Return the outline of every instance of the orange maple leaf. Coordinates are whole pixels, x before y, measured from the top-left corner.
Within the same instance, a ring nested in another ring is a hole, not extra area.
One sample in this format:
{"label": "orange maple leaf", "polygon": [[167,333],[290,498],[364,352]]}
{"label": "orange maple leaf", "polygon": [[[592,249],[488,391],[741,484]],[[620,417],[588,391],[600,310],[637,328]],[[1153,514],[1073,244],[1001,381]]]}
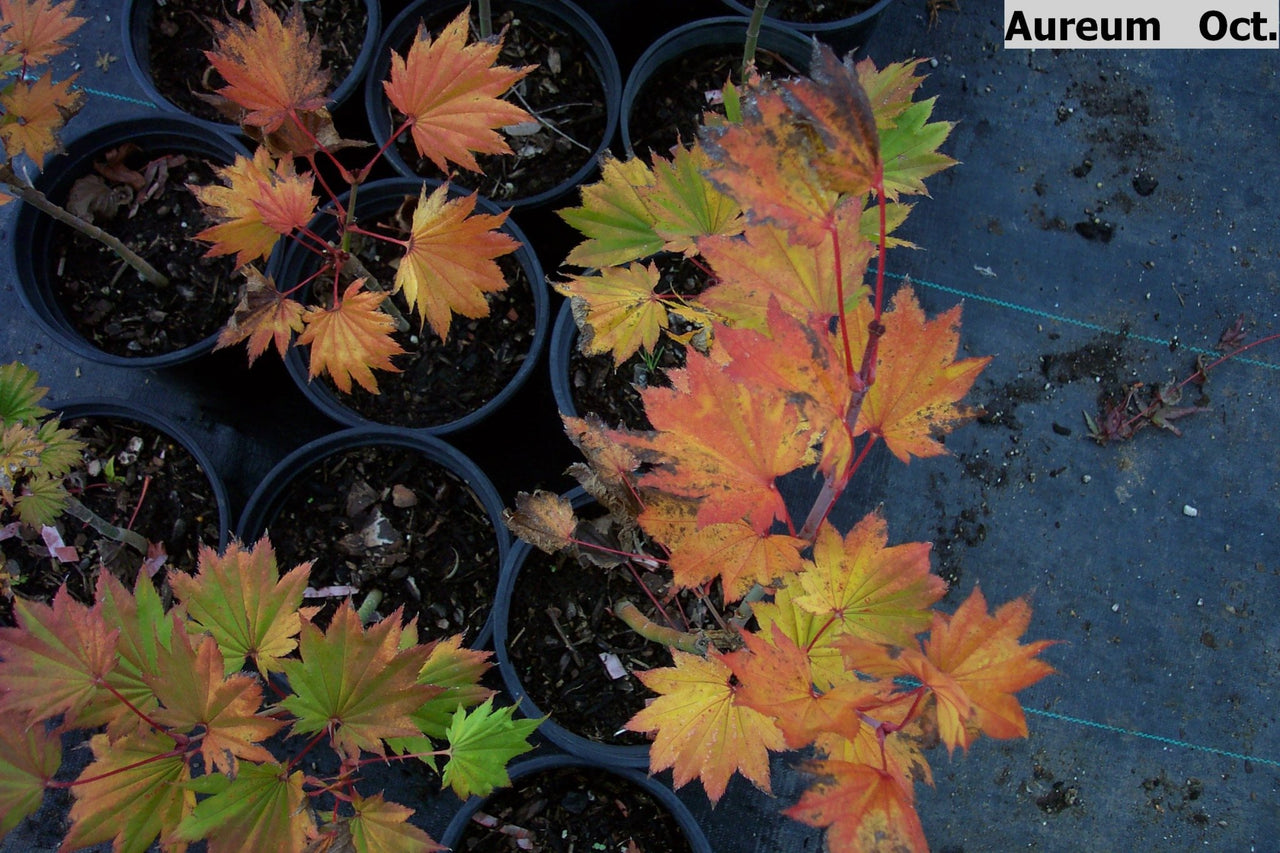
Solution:
{"label": "orange maple leaf", "polygon": [[913,806],[913,794],[887,771],[867,764],[828,760],[809,763],[807,770],[823,778],[818,784],[804,793],[798,802],[783,813],[811,826],[828,827],[826,840],[831,853],[864,853],[868,851],[893,851],[897,853],[927,853],[928,847],[922,826]]}
{"label": "orange maple leaf", "polygon": [[803,567],[800,552],[805,543],[801,540],[787,535],[761,533],[742,521],[706,525],[686,538],[671,552],[669,563],[674,583],[683,588],[699,587],[716,577],[721,577],[725,601],[736,601],[748,593],[755,584],[767,585],[779,577],[798,571]]}
{"label": "orange maple leaf", "polygon": [[887,547],[888,534],[886,520],[876,511],[866,516],[844,537],[826,521],[819,528],[813,548],[813,561],[799,577],[804,593],[796,599],[797,606],[812,613],[836,619],[838,631],[891,645],[915,644],[917,634],[929,627],[933,615],[930,609],[946,592],[946,582],[930,572],[929,543],[909,543]]}
{"label": "orange maple leaf", "polygon": [[796,405],[774,389],[750,387],[736,380],[710,358],[690,349],[685,370],[670,372],[671,388],[648,387],[643,393],[645,410],[656,432],[643,434],[615,431],[615,438],[655,465],[641,480],[641,485],[679,497],[701,500],[697,518],[700,525],[746,519],[756,530],[767,531],[775,519],[787,519],[787,510],[775,479],[813,461],[813,433]]}
{"label": "orange maple leaf", "polygon": [[247,349],[250,366],[273,342],[282,359],[286,353],[293,333],[302,331],[304,326],[303,315],[305,310],[302,304],[281,294],[270,277],[264,277],[256,268],[249,266],[240,270],[245,279],[238,303],[230,320],[219,335],[215,349],[229,347],[248,339]]}
{"label": "orange maple leaf", "polygon": [[158,647],[154,673],[149,682],[162,706],[151,714],[155,721],[181,732],[201,729],[200,749],[206,766],[234,776],[240,759],[258,762],[270,762],[275,759],[260,743],[284,726],[284,722],[256,714],[262,705],[262,690],[256,679],[244,674],[224,675],[224,659],[215,639],[207,634],[200,639],[188,633],[180,618],[174,616],[169,648]]}
{"label": "orange maple leaf", "polygon": [[310,345],[309,376],[313,378],[327,371],[340,391],[350,393],[353,379],[368,392],[377,393],[378,387],[371,369],[378,369],[400,372],[390,359],[404,351],[391,335],[395,321],[377,308],[388,294],[363,290],[363,279],[358,279],[350,285],[336,304],[328,308],[309,307],[303,317],[306,326],[296,342],[303,346]]}
{"label": "orange maple leaf", "polygon": [[51,73],[47,72],[40,79],[33,81],[18,81],[0,96],[0,107],[4,114],[0,123],[0,137],[4,140],[6,152],[10,158],[24,153],[39,165],[43,164],[45,157],[59,148],[56,134],[82,101],[83,93],[78,90],[70,91],[75,75],[57,83],[53,83]]}
{"label": "orange maple leaf", "polygon": [[493,129],[530,121],[534,118],[521,108],[500,98],[513,85],[537,66],[515,68],[494,65],[502,46],[500,41],[466,44],[469,17],[465,9],[432,40],[424,28],[420,29],[404,57],[392,52],[390,79],[383,84],[390,103],[411,121],[411,134],[418,152],[446,172],[450,161],[471,171],[481,171],[473,153],[502,154],[511,152],[508,143]]}
{"label": "orange maple leaf", "polygon": [[966,394],[991,357],[955,359],[959,341],[960,305],[931,320],[926,318],[910,286],[896,292],[891,309],[882,316],[886,331],[880,342],[875,381],[864,398],[854,434],[869,432],[883,438],[892,453],[905,463],[913,456],[921,457],[944,455],[946,450],[933,434],[947,432],[981,412],[957,401]]}
{"label": "orange maple leaf", "polygon": [[584,418],[562,417],[567,437],[589,462],[586,466],[572,465],[567,471],[578,480],[585,490],[610,512],[625,517],[633,516],[641,509],[637,502],[636,473],[642,463],[627,447],[617,441],[596,415],[590,413]]}
{"label": "orange maple leaf", "polygon": [[706,659],[673,649],[674,667],[635,672],[646,686],[660,695],[626,724],[628,730],[655,733],[650,762],[653,773],[671,767],[676,789],[698,777],[712,803],[719,800],[735,770],[766,792],[770,790],[768,752],[782,750],[786,744],[781,732],[767,716],[736,701],[731,668],[715,653]]}
{"label": "orange maple leaf", "polygon": [[266,147],[260,146],[251,160],[238,154],[232,164],[218,169],[217,174],[223,184],[190,187],[209,215],[220,223],[196,233],[195,238],[213,244],[205,256],[212,257],[236,253],[236,267],[242,267],[254,260],[267,258],[280,238],[307,226],[313,216],[317,199],[312,193],[314,175],[297,175],[291,158],[274,159]]}
{"label": "orange maple leaf", "polygon": [[21,55],[27,67],[44,63],[70,46],[62,41],[70,36],[85,22],[85,18],[70,16],[74,2],[64,2],[51,5],[47,0],[35,0],[29,3],[24,0],[0,0],[0,39],[7,44],[6,53]]}
{"label": "orange maple leaf", "polygon": [[320,48],[307,32],[301,4],[294,4],[283,20],[262,0],[253,0],[252,25],[238,21],[213,23],[217,40],[215,50],[205,52],[206,57],[227,83],[217,93],[246,111],[241,123],[265,135],[272,134],[293,117],[324,110],[330,75],[321,60]]}
{"label": "orange maple leaf", "polygon": [[509,285],[494,258],[514,252],[519,245],[510,235],[497,230],[506,220],[506,214],[474,214],[476,195],[449,200],[447,185],[441,185],[428,197],[424,186],[413,214],[407,249],[395,276],[395,288],[402,291],[407,301],[442,340],[447,338],[453,313],[472,318],[487,317],[490,308],[484,294],[503,290]]}

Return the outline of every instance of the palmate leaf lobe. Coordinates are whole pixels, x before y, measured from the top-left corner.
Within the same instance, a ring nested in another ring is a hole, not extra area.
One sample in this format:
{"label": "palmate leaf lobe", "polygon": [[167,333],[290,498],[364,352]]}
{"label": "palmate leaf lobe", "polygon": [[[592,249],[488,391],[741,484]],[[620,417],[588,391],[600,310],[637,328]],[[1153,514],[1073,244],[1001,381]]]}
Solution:
{"label": "palmate leaf lobe", "polygon": [[236,267],[243,267],[253,261],[267,258],[280,238],[307,226],[313,216],[317,199],[312,193],[314,178],[311,174],[297,175],[291,157],[273,158],[266,146],[259,146],[252,159],[237,155],[233,163],[215,170],[221,183],[190,187],[208,215],[218,223],[198,232],[194,238],[212,244],[205,257],[236,254]]}
{"label": "palmate leaf lobe", "polygon": [[74,2],[50,3],[46,0],[0,0],[0,38],[7,46],[5,52],[21,55],[28,66],[43,64],[69,47],[66,41],[87,19],[70,15],[74,7]]}
{"label": "palmate leaf lobe", "polygon": [[411,121],[411,134],[418,152],[447,173],[449,161],[476,173],[481,170],[473,154],[509,154],[509,145],[494,129],[534,120],[525,110],[500,98],[509,88],[533,70],[533,66],[515,68],[495,64],[502,47],[500,41],[467,44],[468,18],[466,9],[442,30],[434,42],[424,28],[419,30],[404,56],[391,52],[390,79],[383,84],[390,103]]}
{"label": "palmate leaf lobe", "polygon": [[300,660],[286,660],[280,665],[294,692],[279,703],[296,717],[291,730],[300,735],[330,730],[333,749],[352,759],[363,751],[383,755],[383,738],[414,736],[419,733],[409,715],[438,692],[418,682],[416,676],[428,658],[428,649],[420,646],[401,648],[400,611],[364,629],[349,600],[340,605],[326,631],[305,620],[299,638]]}
{"label": "palmate leaf lobe", "polygon": [[78,107],[84,96],[80,90],[71,91],[74,75],[57,83],[52,82],[51,72],[46,72],[41,78],[31,81],[18,81],[0,95],[0,108],[3,112],[0,122],[0,139],[3,139],[5,152],[10,159],[22,153],[41,166],[48,155],[58,150],[59,144],[56,135],[67,119]]}
{"label": "palmate leaf lobe", "polygon": [[738,601],[757,584],[768,585],[776,579],[798,571],[803,567],[800,552],[805,543],[794,537],[778,534],[763,534],[742,521],[708,524],[685,538],[670,552],[669,563],[675,585],[684,588],[697,588],[718,577],[722,580],[725,601]]}
{"label": "palmate leaf lobe", "polygon": [[275,853],[303,853],[315,832],[315,823],[304,787],[304,774],[300,769],[292,772],[277,763],[257,764],[245,762],[234,779],[219,774],[202,777],[189,787],[211,795],[201,800],[180,823],[173,835],[178,841],[191,842],[206,839],[209,853],[242,853],[246,851],[271,851]]}
{"label": "palmate leaf lobe", "polygon": [[676,146],[670,161],[657,154],[653,156],[653,184],[636,188],[642,200],[654,217],[654,230],[664,241],[662,249],[691,256],[697,254],[697,242],[699,238],[715,235],[730,236],[741,232],[744,225],[742,210],[733,199],[716,188],[704,175],[711,162],[702,146],[695,143],[690,147]]}
{"label": "palmate leaf lobe", "polygon": [[567,281],[554,283],[556,291],[569,298],[575,322],[580,330],[579,347],[584,354],[595,355],[610,353],[616,367],[638,351],[653,352],[661,334],[668,324],[667,301],[655,292],[661,278],[655,264],[632,263],[625,266],[606,267],[595,274],[570,277]]}
{"label": "palmate leaf lobe", "polygon": [[495,259],[515,251],[519,245],[511,236],[499,230],[508,214],[474,214],[476,195],[449,200],[447,185],[441,185],[429,197],[424,186],[413,214],[407,248],[395,277],[395,286],[419,315],[443,341],[447,338],[454,313],[470,318],[486,317],[490,311],[485,294],[506,290],[508,283]]}
{"label": "palmate leaf lobe", "polygon": [[786,746],[782,733],[769,717],[736,701],[732,669],[716,652],[705,658],[673,649],[674,667],[635,672],[646,687],[660,695],[626,724],[628,730],[654,734],[650,764],[652,773],[672,767],[674,787],[678,788],[698,777],[712,803],[719,800],[736,770],[765,792],[770,790],[768,751],[780,751]]}
{"label": "palmate leaf lobe", "polygon": [[568,254],[565,263],[585,268],[602,268],[619,265],[650,256],[662,248],[664,240],[656,231],[656,218],[640,193],[656,181],[651,169],[639,157],[621,161],[607,154],[600,162],[600,181],[582,186],[580,207],[560,209],[557,214],[586,238]]}
{"label": "palmate leaf lobe", "polygon": [[51,412],[40,404],[48,392],[48,388],[36,386],[39,380],[38,373],[20,362],[14,361],[0,367],[0,423],[6,427],[15,423],[31,424]]}
{"label": "palmate leaf lobe", "polygon": [[372,371],[376,369],[400,372],[390,358],[405,352],[392,335],[395,321],[378,307],[389,294],[364,289],[364,279],[357,279],[349,285],[341,297],[330,307],[308,307],[303,316],[305,328],[296,341],[299,346],[309,346],[309,378],[328,373],[335,386],[346,394],[351,392],[352,380],[371,393],[378,393],[378,385]]}
{"label": "palmate leaf lobe", "polygon": [[283,359],[293,336],[304,329],[305,307],[299,302],[282,294],[271,277],[265,276],[253,266],[246,266],[240,270],[244,279],[239,300],[231,318],[218,336],[215,349],[230,347],[247,340],[248,361],[251,366],[272,344]]}
{"label": "palmate leaf lobe", "polygon": [[571,504],[567,499],[552,492],[540,490],[532,494],[521,492],[516,495],[515,509],[504,512],[504,521],[513,534],[548,554],[553,554],[571,546],[578,520]]}
{"label": "palmate leaf lobe", "polygon": [[955,360],[959,343],[960,305],[931,320],[927,319],[910,287],[903,287],[895,294],[891,308],[882,316],[886,331],[879,344],[876,380],[865,396],[854,432],[858,435],[869,432],[882,438],[896,457],[906,463],[912,456],[927,457],[945,454],[945,447],[933,437],[935,433],[944,433],[977,415],[979,410],[958,403],[968,391],[991,357]]}
{"label": "palmate leaf lobe", "polygon": [[417,682],[433,689],[433,695],[410,715],[416,727],[427,737],[441,739],[446,737],[448,728],[458,708],[473,708],[492,696],[494,692],[480,684],[480,679],[491,666],[491,652],[463,647],[461,634],[436,641],[429,646],[430,652],[427,660],[418,673]]}
{"label": "palmate leaf lobe", "polygon": [[42,725],[24,727],[15,725],[0,726],[0,838],[17,826],[25,817],[35,812],[42,802],[46,783],[51,780],[61,764],[61,742],[57,735],[48,733]]}
{"label": "palmate leaf lobe", "polygon": [[281,671],[283,659],[296,649],[302,618],[299,612],[310,571],[310,563],[301,564],[282,576],[278,572],[275,551],[265,537],[250,548],[234,542],[220,556],[212,548],[200,548],[196,576],[172,572],[168,578],[175,594],[183,603],[191,619],[214,637],[225,659],[224,672],[238,672],[250,656],[262,674]]}
{"label": "palmate leaf lobe", "polygon": [[514,719],[516,705],[494,708],[492,697],[470,712],[460,707],[456,710],[446,733],[449,743],[449,759],[442,771],[442,781],[451,787],[458,796],[464,799],[471,795],[486,796],[495,788],[510,786],[506,765],[511,759],[532,749],[527,740],[543,719]]}
{"label": "palmate leaf lobe", "polygon": [[798,802],[783,813],[812,826],[827,827],[826,840],[831,853],[863,853],[867,851],[893,851],[897,853],[927,853],[928,847],[922,826],[913,804],[913,795],[888,772],[872,765],[828,760],[811,763],[807,769],[822,778],[817,785],[804,793]]}
{"label": "palmate leaf lobe", "polygon": [[352,798],[351,805],[355,813],[347,823],[354,849],[363,853],[398,853],[402,851],[416,853],[434,853],[448,849],[435,842],[427,833],[407,821],[415,812],[402,805],[385,800],[380,793],[366,798],[357,794]]}

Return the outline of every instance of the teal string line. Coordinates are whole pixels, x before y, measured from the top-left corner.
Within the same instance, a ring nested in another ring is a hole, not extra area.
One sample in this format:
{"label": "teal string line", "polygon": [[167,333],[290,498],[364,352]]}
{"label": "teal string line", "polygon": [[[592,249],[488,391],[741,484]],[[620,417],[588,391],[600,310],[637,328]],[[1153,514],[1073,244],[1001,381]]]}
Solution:
{"label": "teal string line", "polygon": [[159,109],[154,103],[129,96],[121,95],[117,93],[86,87],[77,86],[73,85],[73,88],[84,92],[92,96],[103,97],[121,101],[154,109]]}
{"label": "teal string line", "polygon": [[1168,737],[1133,730],[1063,714],[1024,707],[1024,711],[1031,714],[1118,734],[1154,741],[1172,746],[1280,768],[1280,760],[1276,760],[1248,755],[1228,750],[1200,745]]}
{"label": "teal string line", "polygon": [[[886,272],[885,276],[898,280],[909,280],[918,285],[965,299],[992,305],[1005,309],[1056,322],[1152,344],[1168,347],[1173,345],[1172,341],[1153,336],[1129,332],[1124,332],[1095,323],[1049,312],[1000,299],[929,281],[900,274]],[[1280,371],[1280,364],[1243,356],[1230,359],[1234,362]],[[1180,348],[1199,354],[1218,358],[1223,353],[1206,348],[1192,345],[1180,344]]]}

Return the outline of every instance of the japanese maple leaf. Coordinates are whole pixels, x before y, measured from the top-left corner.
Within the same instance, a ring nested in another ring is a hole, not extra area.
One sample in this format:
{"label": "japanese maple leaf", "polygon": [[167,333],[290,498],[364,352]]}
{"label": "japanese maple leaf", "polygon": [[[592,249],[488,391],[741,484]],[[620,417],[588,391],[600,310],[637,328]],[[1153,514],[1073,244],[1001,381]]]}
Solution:
{"label": "japanese maple leaf", "polygon": [[307,32],[301,4],[295,4],[282,20],[263,0],[253,0],[252,25],[233,20],[229,23],[213,22],[217,41],[215,50],[204,52],[211,64],[227,83],[217,93],[246,111],[241,123],[265,135],[274,133],[293,117],[323,110],[330,76],[321,59],[320,49]]}
{"label": "japanese maple leaf", "polygon": [[407,821],[415,812],[402,805],[387,801],[379,793],[366,798],[355,794],[350,803],[355,813],[347,823],[355,850],[368,851],[372,853],[391,853],[395,851],[415,851],[419,853],[432,853],[449,849],[435,842],[427,833]]}
{"label": "japanese maple leaf", "polygon": [[881,152],[884,162],[884,186],[886,197],[896,201],[902,193],[928,195],[923,179],[956,164],[956,160],[936,150],[948,136],[953,126],[952,122],[927,122],[937,98],[931,98],[913,104],[896,118],[894,125],[881,131]]}
{"label": "japanese maple leaf", "polygon": [[64,584],[49,605],[14,597],[13,606],[18,628],[0,628],[0,713],[25,715],[33,719],[47,719],[64,713],[68,721],[83,727],[93,727],[109,722],[122,708],[102,686],[115,667],[118,630],[107,625],[99,608],[90,608],[72,599]]}
{"label": "japanese maple leaf", "polygon": [[43,725],[24,726],[9,724],[0,727],[0,839],[38,809],[43,799],[46,783],[52,780],[61,763],[61,742],[58,734],[47,732]]}
{"label": "japanese maple leaf", "polygon": [[590,495],[611,512],[624,517],[634,516],[639,510],[635,478],[641,462],[631,450],[613,436],[596,415],[589,414],[584,418],[562,417],[567,437],[588,461],[588,470],[572,466],[569,471]]}
{"label": "japanese maple leaf", "polygon": [[603,268],[622,264],[650,256],[662,248],[664,240],[656,231],[657,218],[641,195],[643,189],[656,181],[652,170],[639,157],[622,161],[605,154],[600,164],[600,180],[581,187],[581,206],[559,210],[557,214],[586,238],[568,254],[566,263],[585,268]]}
{"label": "japanese maple leaf", "polygon": [[696,777],[700,779],[711,802],[718,802],[735,770],[767,793],[770,789],[768,751],[781,751],[785,746],[783,735],[769,717],[737,702],[732,670],[718,653],[703,658],[673,649],[674,667],[635,672],[648,689],[661,694],[626,724],[628,730],[655,734],[650,762],[653,773],[672,767],[674,787],[679,788]]}
{"label": "japanese maple leaf", "polygon": [[504,511],[504,520],[509,529],[518,537],[550,555],[569,547],[572,543],[578,521],[570,501],[556,493],[540,490],[532,494],[521,492],[516,495],[515,509]]}
{"label": "japanese maple leaf", "polygon": [[491,667],[491,652],[463,647],[460,634],[431,643],[428,659],[419,671],[417,678],[418,683],[435,689],[433,695],[410,715],[416,727],[428,737],[444,738],[457,708],[473,708],[493,695],[493,691],[480,684],[480,679]]}
{"label": "japanese maple leaf", "polygon": [[945,454],[945,447],[933,437],[934,433],[944,433],[978,414],[977,410],[959,403],[991,357],[955,360],[959,339],[960,305],[931,320],[926,318],[911,288],[903,287],[895,295],[891,309],[882,316],[886,332],[881,339],[875,382],[865,395],[854,435],[868,432],[883,438],[891,451],[902,461],[908,462],[911,456],[926,457]]}
{"label": "japanese maple leaf", "polygon": [[266,146],[260,146],[252,159],[237,155],[233,163],[216,171],[222,184],[190,187],[208,214],[219,223],[196,233],[195,238],[212,244],[205,257],[235,254],[237,267],[242,267],[254,260],[267,258],[280,238],[307,226],[313,216],[317,199],[312,193],[314,175],[297,175],[291,158],[274,159]]}
{"label": "japanese maple leaf", "polygon": [[810,826],[827,827],[826,841],[831,853],[862,853],[866,851],[893,851],[897,853],[927,853],[928,848],[922,825],[914,809],[912,792],[885,770],[865,764],[827,760],[808,764],[809,771],[823,778],[814,787],[805,792],[797,803],[783,813]]}
{"label": "japanese maple leaf", "polygon": [[655,153],[653,160],[653,184],[636,188],[638,194],[654,217],[653,229],[664,241],[663,250],[689,255],[697,254],[697,240],[703,236],[739,234],[744,226],[742,211],[733,199],[715,187],[704,175],[711,162],[704,149],[696,143],[691,147],[677,146],[670,161]]}
{"label": "japanese maple leaf", "polygon": [[809,76],[784,81],[779,84],[788,103],[797,113],[796,120],[817,137],[808,145],[813,165],[826,187],[846,196],[862,196],[876,187],[880,166],[880,139],[871,105],[850,59],[842,63],[833,50],[815,41]]}
{"label": "japanese maple leaf", "polygon": [[671,553],[669,563],[674,583],[683,588],[699,587],[717,577],[721,578],[726,602],[739,600],[757,584],[768,585],[776,579],[802,569],[800,551],[806,543],[794,537],[777,534],[762,534],[742,521],[706,525],[686,538]]}
{"label": "japanese maple leaf", "polygon": [[816,614],[836,618],[838,629],[853,635],[892,645],[915,644],[917,635],[931,624],[931,608],[946,592],[946,582],[930,572],[930,543],[910,543],[888,547],[887,522],[877,511],[866,516],[844,537],[826,521],[819,528],[813,548],[813,563],[799,577],[805,594],[796,599],[797,606]]}
{"label": "japanese maple leaf", "polygon": [[911,105],[913,96],[925,79],[915,73],[928,59],[912,59],[887,65],[882,69],[877,69],[872,59],[864,59],[856,64],[855,69],[859,83],[863,89],[871,106],[878,127],[889,126],[893,120]]}
{"label": "japanese maple leaf", "polygon": [[[787,313],[801,319],[814,315],[827,318],[838,315],[840,308],[836,285],[834,254],[830,238],[813,247],[793,243],[787,230],[768,223],[747,225],[742,237],[710,236],[699,239],[699,248],[715,274],[717,280],[698,298],[702,304],[735,326],[762,329],[766,323],[766,308],[775,299]],[[835,221],[840,238],[842,270],[846,305],[863,297],[866,288],[862,283],[867,264],[875,249],[859,232],[861,210],[855,205],[845,203],[837,209]]]}
{"label": "japanese maple leaf", "polygon": [[787,576],[774,592],[772,601],[760,601],[752,603],[751,610],[758,623],[760,635],[770,636],[775,626],[795,645],[806,650],[814,686],[820,690],[827,690],[847,679],[847,668],[843,655],[831,642],[838,636],[830,630],[829,618],[816,615],[797,606],[794,601],[803,594],[799,574]]}
{"label": "japanese maple leaf", "polygon": [[199,802],[182,821],[174,834],[175,840],[189,842],[206,839],[209,853],[241,853],[245,851],[272,851],[276,853],[305,853],[315,832],[315,823],[304,787],[304,773],[299,770],[292,772],[277,763],[262,764],[244,763],[234,778],[218,774],[198,779],[200,792],[212,795]]}
{"label": "japanese maple leaf", "polygon": [[514,719],[516,705],[494,708],[491,698],[470,712],[462,708],[456,710],[446,733],[449,743],[449,758],[440,777],[462,800],[472,795],[487,796],[494,788],[509,786],[510,782],[506,767],[510,760],[533,748],[526,740],[543,720],[539,719]]}
{"label": "japanese maple leaf", "polygon": [[264,276],[255,267],[249,266],[241,269],[245,281],[240,294],[240,299],[231,318],[218,337],[215,350],[233,346],[247,339],[247,352],[250,366],[273,344],[282,358],[286,355],[293,334],[303,330],[305,307],[299,302],[282,294],[270,277]]}
{"label": "japanese maple leaf", "polygon": [[0,0],[0,37],[8,46],[6,52],[21,55],[28,66],[41,65],[70,46],[64,41],[82,25],[86,19],[70,15],[74,7],[73,1],[50,4],[47,0]]}
{"label": "japanese maple leaf", "polygon": [[164,733],[142,728],[136,733],[113,741],[105,734],[94,735],[89,742],[95,759],[84,770],[72,788],[75,800],[70,812],[72,825],[63,843],[63,849],[76,849],[110,841],[116,850],[144,851],[156,837],[169,834],[190,813],[195,804],[195,794],[182,787],[190,778],[190,769],[184,757],[174,749],[174,741]]}
{"label": "japanese maple leaf", "polygon": [[177,618],[168,647],[160,647],[150,684],[162,707],[152,714],[154,720],[179,732],[201,731],[200,750],[206,767],[233,775],[238,771],[238,759],[270,763],[274,756],[259,744],[284,726],[284,722],[257,714],[262,704],[262,688],[255,678],[242,674],[224,675],[224,659],[216,641],[208,633],[195,638],[185,631]]}
{"label": "japanese maple leaf", "polygon": [[416,675],[425,663],[429,652],[423,646],[400,649],[400,611],[366,629],[348,600],[338,608],[326,632],[309,622],[303,622],[299,643],[301,660],[282,661],[282,668],[294,693],[279,703],[296,717],[292,732],[306,734],[330,730],[334,749],[350,757],[357,757],[362,750],[384,755],[383,738],[415,735],[419,732],[408,715],[438,692],[417,682]]}
{"label": "japanese maple leaf", "polygon": [[350,393],[353,379],[368,392],[377,393],[379,388],[371,370],[378,369],[400,372],[390,359],[405,351],[392,336],[395,321],[377,307],[389,294],[364,290],[362,278],[351,283],[339,301],[329,308],[309,307],[303,317],[305,328],[296,341],[300,346],[310,345],[309,377],[313,378],[327,372],[336,386],[345,393]]}
{"label": "japanese maple leaf", "polygon": [[107,734],[113,738],[136,731],[147,723],[140,714],[151,715],[159,701],[149,681],[149,674],[154,672],[160,651],[169,645],[173,621],[166,617],[164,604],[153,582],[143,572],[139,572],[132,593],[110,572],[99,572],[95,595],[96,606],[107,624],[118,627],[120,633],[116,645],[117,664],[106,680],[113,693],[132,706],[132,710],[123,709],[108,726]]}
{"label": "japanese maple leaf", "polygon": [[280,671],[283,659],[295,650],[302,622],[299,612],[310,571],[310,563],[299,565],[281,577],[277,569],[275,553],[269,541],[264,538],[251,548],[232,542],[221,556],[211,548],[201,547],[198,558],[198,570],[195,576],[174,572],[168,578],[176,596],[184,603],[191,619],[215,638],[225,658],[225,673],[237,672],[250,656],[262,674]]}
{"label": "japanese maple leaf", "polygon": [[390,103],[410,120],[412,137],[419,154],[428,157],[440,170],[448,172],[448,161],[474,172],[481,171],[473,153],[500,154],[510,153],[509,145],[494,129],[534,120],[525,110],[500,98],[513,85],[537,66],[514,68],[494,64],[502,48],[500,40],[467,44],[468,16],[465,9],[432,41],[425,29],[420,29],[404,57],[392,52],[389,80],[383,84]]}
{"label": "japanese maple leaf", "polygon": [[660,274],[654,264],[631,263],[626,266],[607,267],[595,274],[584,276],[573,276],[567,281],[554,284],[556,291],[569,298],[575,321],[580,331],[579,347],[587,354],[611,353],[616,367],[640,350],[653,351],[663,330],[668,324],[667,303],[654,289],[660,284]]}
{"label": "japanese maple leaf", "polygon": [[424,185],[414,212],[406,252],[395,277],[395,288],[402,291],[407,301],[442,340],[447,339],[453,314],[474,318],[487,316],[490,310],[485,294],[504,290],[509,285],[494,258],[513,252],[519,245],[511,236],[497,230],[506,219],[506,214],[474,214],[476,195],[448,200],[448,186],[442,185],[428,197]]}
{"label": "japanese maple leaf", "polygon": [[25,153],[37,165],[43,164],[46,156],[60,148],[55,134],[79,105],[83,98],[83,92],[70,90],[75,75],[55,84],[49,71],[42,77],[30,82],[18,81],[0,95],[0,107],[4,114],[0,126],[0,134],[9,158]]}
{"label": "japanese maple leaf", "polygon": [[756,530],[767,531],[774,519],[787,519],[786,507],[775,479],[812,461],[812,435],[797,406],[781,394],[739,383],[710,358],[690,350],[685,370],[671,373],[673,388],[650,387],[643,392],[645,409],[656,432],[644,437],[615,432],[623,443],[652,451],[657,465],[642,477],[641,484],[680,497],[702,499],[697,520],[702,525],[746,519]]}
{"label": "japanese maple leaf", "polygon": [[[1019,641],[1030,623],[1032,609],[1024,599],[1016,599],[1001,606],[992,614],[988,614],[986,600],[977,586],[951,617],[935,612],[928,639],[924,642],[924,653],[930,664],[960,687],[971,704],[975,726],[990,737],[1004,739],[1028,736],[1025,715],[1014,693],[1053,673],[1055,669],[1035,657],[1054,641],[1038,641],[1023,645]],[[961,708],[949,707],[939,697],[939,730],[944,742],[951,748],[958,744],[967,748],[972,738]]]}

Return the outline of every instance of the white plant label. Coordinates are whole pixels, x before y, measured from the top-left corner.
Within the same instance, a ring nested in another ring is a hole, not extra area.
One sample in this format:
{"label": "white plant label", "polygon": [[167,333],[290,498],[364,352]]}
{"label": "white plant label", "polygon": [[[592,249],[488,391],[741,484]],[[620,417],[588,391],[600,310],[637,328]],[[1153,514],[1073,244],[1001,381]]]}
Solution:
{"label": "white plant label", "polygon": [[1280,4],[1274,0],[1199,2],[1184,0],[1083,0],[1006,0],[1004,7],[1004,47],[1008,49],[1280,49]]}

